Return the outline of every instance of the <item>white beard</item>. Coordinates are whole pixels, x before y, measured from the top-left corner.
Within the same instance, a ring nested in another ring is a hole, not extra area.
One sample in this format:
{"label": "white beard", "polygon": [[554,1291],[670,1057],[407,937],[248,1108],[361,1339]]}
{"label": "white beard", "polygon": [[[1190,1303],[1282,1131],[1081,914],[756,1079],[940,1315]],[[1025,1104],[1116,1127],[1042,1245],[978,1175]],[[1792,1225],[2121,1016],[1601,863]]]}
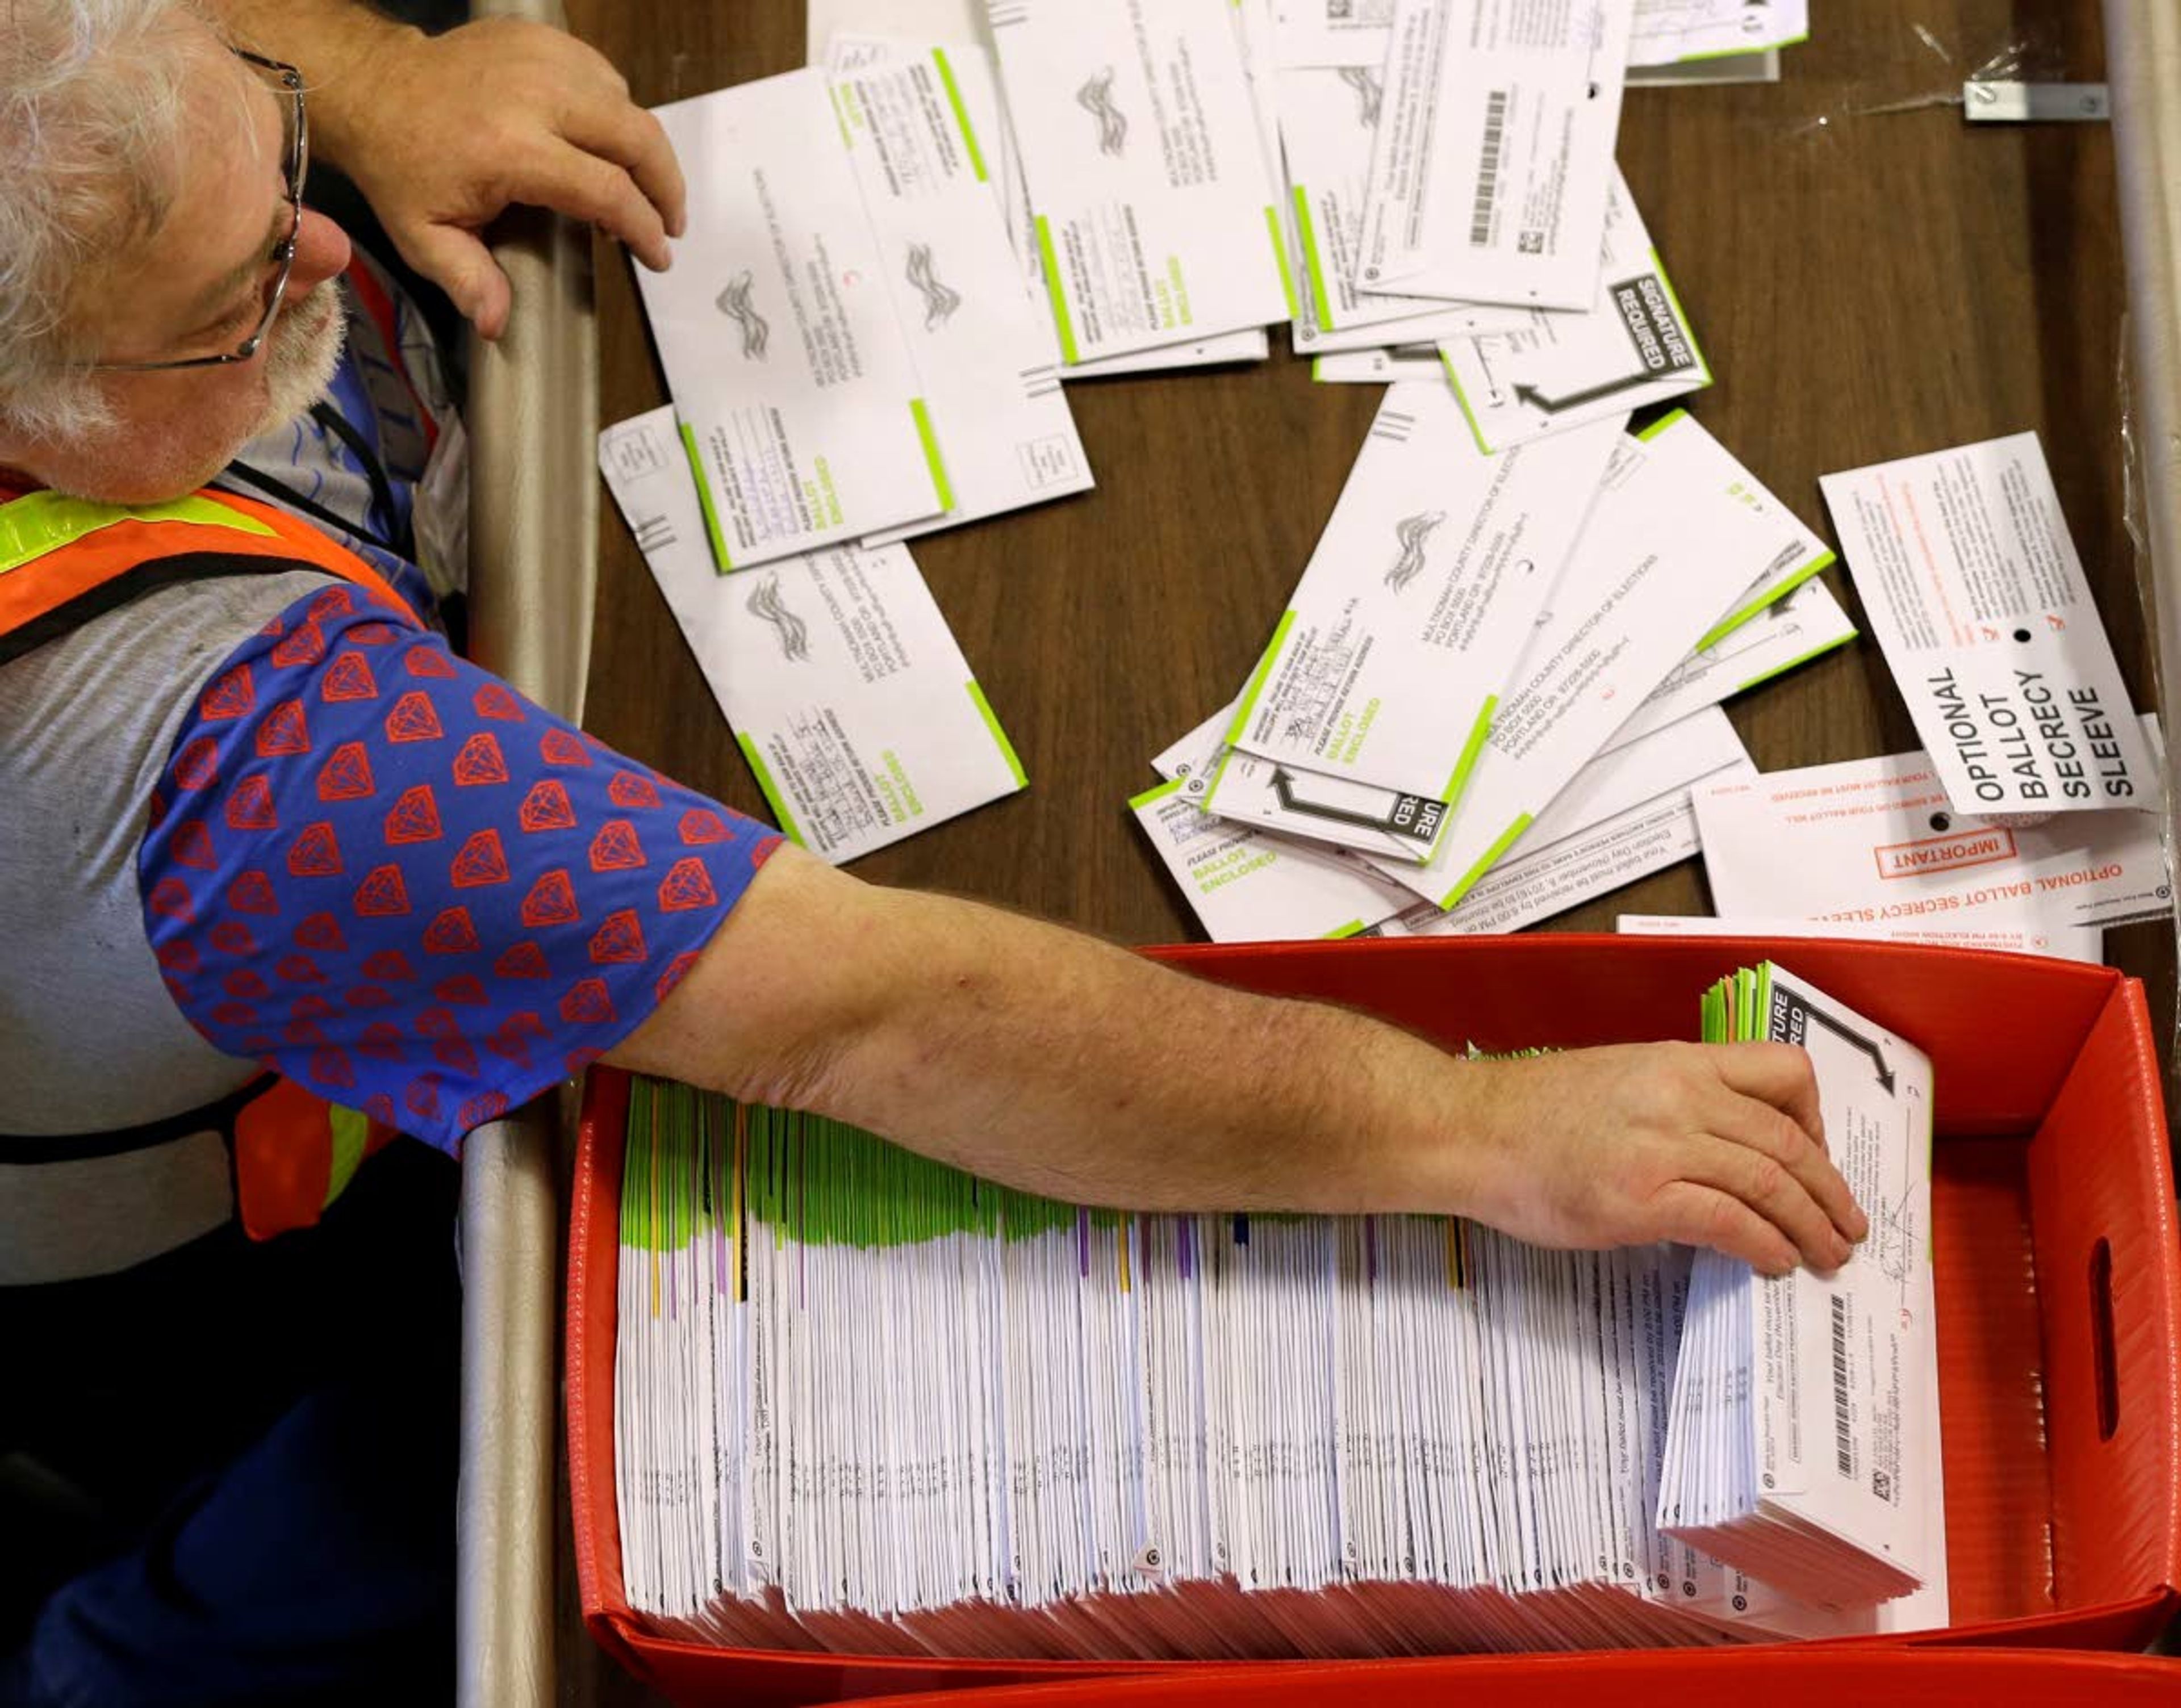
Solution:
{"label": "white beard", "polygon": [[280,316],[268,336],[264,355],[268,402],[253,436],[282,427],[302,415],[327,395],[341,359],[346,325],[338,289],[328,281]]}

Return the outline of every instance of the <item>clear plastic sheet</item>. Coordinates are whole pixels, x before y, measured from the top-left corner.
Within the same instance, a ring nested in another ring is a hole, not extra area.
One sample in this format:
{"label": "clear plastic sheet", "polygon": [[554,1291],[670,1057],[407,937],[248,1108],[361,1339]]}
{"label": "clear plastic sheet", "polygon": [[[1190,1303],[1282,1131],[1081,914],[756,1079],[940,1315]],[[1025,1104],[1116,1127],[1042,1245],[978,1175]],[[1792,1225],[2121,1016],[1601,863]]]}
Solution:
{"label": "clear plastic sheet", "polygon": [[1822,135],[1847,121],[1893,117],[1942,107],[1963,107],[1966,83],[1997,81],[2059,82],[2083,80],[2071,71],[2052,29],[2034,25],[2006,36],[1994,47],[1986,41],[1948,39],[1924,22],[1908,19],[1900,26],[1913,35],[1923,52],[1912,57],[1910,71],[1847,85],[1839,103],[1805,117],[1797,128],[1800,132]]}

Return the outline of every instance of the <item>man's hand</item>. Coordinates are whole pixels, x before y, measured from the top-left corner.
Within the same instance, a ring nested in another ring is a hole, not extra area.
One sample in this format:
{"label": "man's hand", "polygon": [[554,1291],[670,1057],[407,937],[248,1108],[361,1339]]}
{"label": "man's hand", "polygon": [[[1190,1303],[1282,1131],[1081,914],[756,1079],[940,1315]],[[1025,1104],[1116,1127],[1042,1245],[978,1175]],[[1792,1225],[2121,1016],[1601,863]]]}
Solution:
{"label": "man's hand", "polygon": [[363,193],[406,262],[440,286],[486,338],[497,338],[507,324],[512,292],[478,234],[511,204],[540,205],[588,222],[624,243],[645,265],[661,271],[671,262],[668,238],[682,234],[685,216],[685,183],[659,122],[630,101],[627,83],[602,55],[568,35],[538,24],[509,19],[482,19],[434,37],[385,19],[357,0],[207,0],[234,41],[299,66],[309,92],[314,153],[346,173]]}
{"label": "man's hand", "polygon": [[1869,1227],[1825,1149],[1815,1082],[1805,1052],[1786,1044],[1749,1043],[1720,1045],[1661,1044],[1613,1047],[1471,1066],[1488,1083],[1474,1132],[1483,1148],[1471,1188],[1477,1217],[1535,1244],[1590,1249],[1665,1240],[1715,1248],[1772,1275],[1787,1272],[1799,1259],[1822,1271],[1837,1267]]}
{"label": "man's hand", "polygon": [[356,180],[407,262],[439,285],[485,338],[497,338],[509,318],[511,290],[478,233],[511,203],[539,205],[588,222],[626,244],[643,264],[660,271],[670,264],[669,237],[681,234],[685,218],[685,184],[670,143],[656,119],[630,101],[627,83],[602,55],[566,34],[533,22],[494,18],[431,38],[406,29],[385,35],[340,80],[329,80],[316,94],[325,154]]}

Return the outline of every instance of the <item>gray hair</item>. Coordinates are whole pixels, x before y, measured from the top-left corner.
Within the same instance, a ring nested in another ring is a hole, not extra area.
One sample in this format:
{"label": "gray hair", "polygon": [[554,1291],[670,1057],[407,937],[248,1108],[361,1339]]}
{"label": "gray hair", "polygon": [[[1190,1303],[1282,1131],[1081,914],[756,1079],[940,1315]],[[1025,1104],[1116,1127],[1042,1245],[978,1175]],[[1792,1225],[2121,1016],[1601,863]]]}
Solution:
{"label": "gray hair", "polygon": [[185,50],[181,25],[198,16],[189,0],[0,0],[0,422],[31,439],[60,440],[106,426],[112,414],[88,370],[95,352],[80,346],[84,330],[74,322],[72,295],[88,269],[110,262],[163,226],[179,186],[185,82],[196,57]]}

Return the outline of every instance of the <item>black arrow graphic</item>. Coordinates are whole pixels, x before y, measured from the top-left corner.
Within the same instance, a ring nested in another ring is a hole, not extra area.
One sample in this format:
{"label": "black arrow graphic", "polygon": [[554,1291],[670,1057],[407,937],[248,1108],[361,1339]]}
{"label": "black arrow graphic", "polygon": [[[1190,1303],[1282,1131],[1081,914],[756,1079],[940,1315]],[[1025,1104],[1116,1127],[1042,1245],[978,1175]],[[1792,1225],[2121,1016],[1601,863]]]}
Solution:
{"label": "black arrow graphic", "polygon": [[1874,1041],[1826,1012],[1797,998],[1793,1000],[1793,1007],[1803,1014],[1808,1021],[1823,1026],[1839,1038],[1871,1057],[1878,1081],[1889,1097],[1895,1095],[1896,1073],[1886,1066],[1880,1046]]}
{"label": "black arrow graphic", "polygon": [[1332,820],[1395,834],[1394,813],[1399,800],[1383,814],[1361,813],[1295,797],[1294,776],[1284,768],[1275,767],[1272,781],[1276,797],[1283,809],[1295,811]]}
{"label": "black arrow graphic", "polygon": [[1641,372],[1556,399],[1547,399],[1534,386],[1519,383],[1513,388],[1516,399],[1549,414],[1555,413],[1673,376]]}

